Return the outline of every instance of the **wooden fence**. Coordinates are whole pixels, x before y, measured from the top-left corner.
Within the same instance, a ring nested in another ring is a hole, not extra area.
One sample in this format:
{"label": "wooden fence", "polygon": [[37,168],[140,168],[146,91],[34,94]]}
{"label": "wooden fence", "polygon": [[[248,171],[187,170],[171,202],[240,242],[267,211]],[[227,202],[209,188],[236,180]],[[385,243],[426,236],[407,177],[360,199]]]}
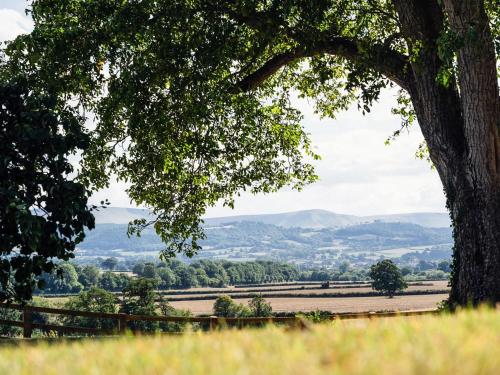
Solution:
{"label": "wooden fence", "polygon": [[[237,318],[226,318],[214,316],[204,317],[151,316],[145,315],[134,315],[118,313],[107,313],[79,311],[64,309],[14,304],[8,304],[0,303],[0,308],[17,310],[22,312],[22,321],[0,319],[0,325],[19,327],[23,329],[24,338],[30,338],[34,329],[57,332],[58,336],[70,333],[76,333],[88,335],[119,335],[127,332],[127,322],[136,321],[190,323],[199,323],[205,326],[210,330],[214,330],[220,327],[236,327],[240,328],[255,325],[260,325],[269,323],[276,324],[285,324],[292,327],[303,328],[307,326],[306,321],[300,316],[286,317],[259,317]],[[100,319],[108,319],[116,321],[116,328],[112,330],[105,329],[38,323],[33,321],[33,313],[40,313],[93,318]],[[326,320],[334,320],[407,316],[413,316],[429,314],[436,314],[438,310],[423,310],[419,311],[395,312],[344,313],[334,314],[322,318]]]}

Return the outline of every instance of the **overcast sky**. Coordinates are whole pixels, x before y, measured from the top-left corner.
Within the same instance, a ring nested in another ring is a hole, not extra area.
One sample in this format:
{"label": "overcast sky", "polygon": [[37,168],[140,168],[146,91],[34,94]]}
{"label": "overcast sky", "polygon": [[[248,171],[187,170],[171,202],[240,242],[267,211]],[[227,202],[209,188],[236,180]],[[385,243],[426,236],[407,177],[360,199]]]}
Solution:
{"label": "overcast sky", "polygon": [[[390,109],[395,103],[394,92],[386,91],[379,102],[373,108],[371,113],[364,116],[354,107],[338,116],[335,120],[321,119],[313,113],[312,103],[297,100],[296,105],[305,113],[304,126],[311,136],[315,150],[323,159],[315,163],[320,181],[307,187],[301,193],[286,189],[280,192],[268,195],[243,195],[236,203],[235,209],[216,207],[209,209],[207,216],[223,216],[241,214],[273,213],[309,209],[324,209],[336,212],[362,215],[413,212],[445,212],[445,201],[440,182],[436,172],[427,162],[415,158],[415,152],[422,139],[421,133],[416,124],[409,134],[405,133],[389,146],[384,145],[386,138],[399,128],[399,118],[391,114]],[[9,40],[21,33],[29,32],[31,28],[31,21],[24,13],[25,0],[0,0],[0,40]],[[96,193],[91,200],[97,202],[104,198],[108,198],[113,206],[134,207],[127,195],[123,184],[115,183],[111,188]]]}

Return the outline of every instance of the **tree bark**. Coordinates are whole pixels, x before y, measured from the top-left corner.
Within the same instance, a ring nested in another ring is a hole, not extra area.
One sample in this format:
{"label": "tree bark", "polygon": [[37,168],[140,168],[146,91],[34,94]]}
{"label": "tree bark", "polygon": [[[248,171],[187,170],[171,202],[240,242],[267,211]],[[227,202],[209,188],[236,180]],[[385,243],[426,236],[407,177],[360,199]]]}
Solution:
{"label": "tree bark", "polygon": [[[484,302],[496,303],[500,301],[500,190],[498,186],[485,189],[469,183],[470,174],[478,173],[465,165],[461,186],[456,187],[455,191],[447,192],[449,209],[453,220],[455,241],[453,269],[451,284],[450,302],[454,304],[465,305],[470,303],[474,305]],[[487,184],[489,181],[481,181],[480,184]]]}
{"label": "tree bark", "polygon": [[413,79],[408,90],[412,99],[419,123],[429,148],[431,158],[441,178],[447,198],[447,203],[453,223],[455,246],[450,298],[451,304],[466,305],[500,301],[500,152],[499,123],[500,105],[498,84],[496,74],[496,59],[487,17],[480,0],[444,0],[445,11],[450,21],[452,31],[463,39],[463,45],[458,52],[458,82],[451,82],[447,88],[437,83],[436,78],[442,65],[437,52],[437,40],[443,28],[444,14],[436,0],[393,0],[401,21],[401,27],[410,48],[419,42],[423,47],[418,57],[412,64]]}
{"label": "tree bark", "polygon": [[463,163],[463,175],[455,196],[450,197],[450,208],[455,226],[455,256],[450,301],[459,304],[500,301],[500,105],[494,46],[483,1],[479,0],[444,0],[445,10],[449,18],[452,31],[462,39],[463,45],[458,52],[458,77],[465,138],[467,142],[466,153]]}

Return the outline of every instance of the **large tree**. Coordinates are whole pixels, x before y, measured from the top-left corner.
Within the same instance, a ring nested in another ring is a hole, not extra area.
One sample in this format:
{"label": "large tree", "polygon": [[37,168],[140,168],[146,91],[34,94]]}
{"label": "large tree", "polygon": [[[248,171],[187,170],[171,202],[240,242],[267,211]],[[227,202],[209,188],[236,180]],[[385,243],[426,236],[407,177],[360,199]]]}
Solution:
{"label": "large tree", "polygon": [[290,183],[298,188],[316,178],[308,159],[317,157],[309,149],[309,140],[300,124],[301,114],[291,106],[290,96],[294,93],[315,99],[318,112],[331,117],[355,100],[365,112],[386,85],[401,88],[397,110],[404,118],[405,127],[416,117],[425,139],[428,154],[442,181],[454,227],[455,241],[451,301],[456,303],[500,301],[500,102],[497,76],[498,6],[495,0],[167,0],[122,1],[114,0],[38,0],[33,3],[34,32],[11,43],[9,53],[18,68],[32,72],[46,85],[74,99],[97,116],[92,149],[83,156],[88,178],[94,189],[108,184],[110,169],[130,183],[129,195],[138,203],[151,206],[158,216],[153,225],[168,245],[165,254],[197,251],[197,240],[203,236],[200,218],[207,207],[222,199],[231,206],[239,191],[270,192]]}
{"label": "large tree", "polygon": [[52,281],[52,287],[65,284],[70,288],[72,282],[78,284],[74,268],[70,265],[60,265],[60,261],[73,258],[75,247],[85,236],[84,230],[94,228],[94,219],[87,201],[89,190],[80,182],[75,179],[74,169],[68,158],[89,146],[89,136],[83,131],[81,119],[53,94],[34,91],[32,83],[24,76],[16,76],[10,73],[3,58],[0,62],[0,301],[15,299],[20,300],[30,300],[35,287],[43,288],[46,280]]}

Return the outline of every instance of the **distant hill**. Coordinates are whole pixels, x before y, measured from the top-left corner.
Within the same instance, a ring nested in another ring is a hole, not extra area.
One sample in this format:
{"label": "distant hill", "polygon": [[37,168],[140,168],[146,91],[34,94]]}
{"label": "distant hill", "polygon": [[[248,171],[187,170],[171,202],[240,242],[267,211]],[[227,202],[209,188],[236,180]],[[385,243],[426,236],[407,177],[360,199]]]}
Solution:
{"label": "distant hill", "polygon": [[427,228],[416,224],[399,222],[394,223],[377,221],[375,222],[351,226],[335,230],[335,237],[349,244],[349,248],[356,249],[361,249],[365,248],[376,249],[406,247],[431,245],[435,244],[452,243],[451,228]]}
{"label": "distant hill", "polygon": [[374,221],[391,222],[411,223],[426,227],[432,227],[439,228],[450,227],[451,223],[448,213],[404,213],[402,214],[382,215],[370,216],[366,216],[362,218],[368,222]]}
{"label": "distant hill", "polygon": [[[452,236],[447,215],[438,213],[413,213],[394,215],[381,215],[367,216],[343,215],[323,210],[302,211],[267,215],[248,215],[205,219],[206,238],[200,242],[202,249],[195,259],[225,259],[235,261],[258,260],[271,260],[288,262],[307,267],[331,267],[336,264],[346,261],[355,266],[365,266],[382,257],[387,256],[405,260],[406,264],[413,264],[420,260],[431,260],[450,259]],[[86,238],[79,246],[78,256],[91,258],[112,256],[123,257],[149,258],[157,256],[159,251],[165,247],[152,227],[145,228],[140,238],[127,236],[127,223],[133,219],[152,218],[148,210],[110,207],[96,212],[96,228],[88,232]]]}
{"label": "distant hill", "polygon": [[[318,248],[329,247],[336,243],[342,242],[341,248],[350,249],[358,249],[377,250],[394,247],[405,247],[451,243],[451,228],[426,228],[412,223],[395,223],[377,222],[355,225],[337,229],[329,228],[287,228],[264,223],[240,221],[217,226],[206,226],[207,239],[201,241],[202,246],[206,249],[228,249],[251,248],[263,250],[270,249],[295,249],[299,248],[313,250]],[[128,238],[126,234],[127,224],[98,224],[94,230],[88,232],[85,240],[79,247],[83,249],[91,249],[108,251],[117,249],[127,251],[141,251],[156,250],[165,247],[151,226],[145,229],[140,237],[132,236]]]}
{"label": "distant hill", "polygon": [[243,215],[226,217],[208,218],[204,220],[207,225],[218,225],[229,222],[256,222],[284,227],[320,228],[335,227],[342,227],[357,224],[363,221],[359,217],[352,215],[339,214],[324,210],[310,210],[273,214],[251,215]]}
{"label": "distant hill", "polygon": [[385,215],[361,216],[339,214],[324,210],[306,210],[286,213],[255,215],[246,215],[225,217],[211,218],[205,219],[206,224],[211,225],[219,225],[224,223],[246,221],[265,223],[285,227],[320,228],[336,228],[378,221],[396,223],[396,222],[417,224],[421,226],[439,228],[450,226],[450,220],[447,213],[408,213]]}
{"label": "distant hill", "polygon": [[[346,261],[353,265],[364,266],[383,256],[396,257],[406,256],[409,262],[416,261],[407,253],[413,253],[419,259],[429,260],[448,259],[451,253],[451,228],[427,228],[411,223],[388,223],[379,221],[336,228],[307,228],[278,226],[266,223],[246,221],[237,221],[227,223],[205,226],[206,238],[200,242],[202,249],[194,259],[224,259],[234,261],[261,260],[271,260],[288,262],[309,267],[328,267]],[[87,237],[79,246],[78,256],[94,257],[106,257],[110,256],[143,258],[148,257],[156,257],[164,245],[151,227],[146,228],[140,238],[135,237],[127,238],[127,224],[97,224],[95,229],[87,233]]]}
{"label": "distant hill", "polygon": [[[231,222],[255,222],[267,224],[288,228],[292,227],[313,228],[338,228],[377,221],[386,222],[392,222],[411,223],[426,227],[437,228],[450,226],[450,222],[448,214],[444,213],[407,213],[386,215],[359,216],[343,214],[339,214],[325,210],[318,209],[274,214],[250,215],[244,215],[210,218],[205,219],[206,226],[213,226],[220,225]],[[146,209],[123,208],[115,207],[108,207],[95,213],[97,224],[125,224],[134,219],[152,217]]]}

